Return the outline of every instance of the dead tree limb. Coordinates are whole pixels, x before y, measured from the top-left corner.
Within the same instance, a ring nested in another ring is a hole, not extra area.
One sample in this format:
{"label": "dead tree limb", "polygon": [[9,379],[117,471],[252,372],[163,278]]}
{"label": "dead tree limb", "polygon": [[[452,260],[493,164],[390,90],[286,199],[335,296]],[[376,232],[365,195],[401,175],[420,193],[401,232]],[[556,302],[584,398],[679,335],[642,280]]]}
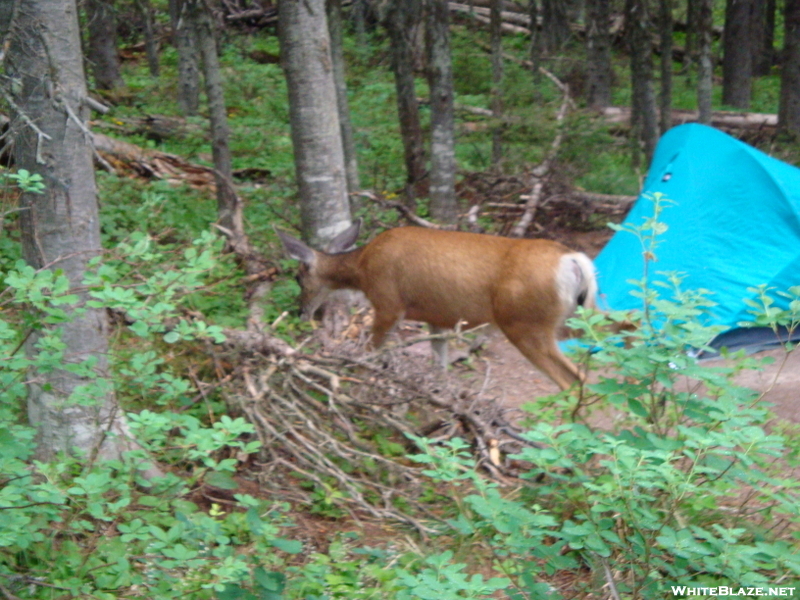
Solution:
{"label": "dead tree limb", "polygon": [[413,211],[403,204],[399,202],[390,201],[383,198],[380,195],[368,190],[363,190],[353,194],[371,200],[383,208],[397,210],[406,220],[415,225],[432,229],[451,230],[455,230],[457,225],[440,225],[427,220],[414,214]]}
{"label": "dead tree limb", "polygon": [[[712,111],[711,125],[723,129],[733,130],[737,129],[773,132],[777,127],[778,117],[774,114],[724,111]],[[607,122],[628,127],[630,122],[630,109],[625,107],[606,107],[601,112]],[[698,111],[673,109],[672,114],[672,120],[674,124],[697,122],[699,118]]]}
{"label": "dead tree limb", "polygon": [[533,187],[529,195],[521,197],[527,200],[524,213],[512,229],[510,233],[511,237],[523,237],[534,217],[541,200],[544,184],[560,147],[564,133],[563,122],[571,101],[568,86],[564,85],[563,100],[556,117],[557,133],[552,143],[545,160],[532,171]]}

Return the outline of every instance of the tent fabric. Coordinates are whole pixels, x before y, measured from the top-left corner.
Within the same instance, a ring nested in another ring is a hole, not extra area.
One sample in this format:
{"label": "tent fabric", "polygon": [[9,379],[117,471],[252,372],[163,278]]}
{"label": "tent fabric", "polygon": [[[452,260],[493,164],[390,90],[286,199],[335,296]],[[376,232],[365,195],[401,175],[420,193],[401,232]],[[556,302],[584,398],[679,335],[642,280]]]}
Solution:
{"label": "tent fabric", "polygon": [[[669,200],[658,219],[669,228],[658,239],[655,262],[649,266],[649,281],[667,280],[661,272],[677,272],[685,275],[682,289],[705,289],[711,292],[710,299],[717,304],[710,312],[709,324],[723,325],[728,331],[719,338],[727,346],[754,346],[776,338],[772,332],[733,334],[740,322],[753,320],[743,299],[754,297],[748,288],[762,284],[783,291],[800,283],[800,169],[780,161],[718,130],[698,124],[685,124],[669,130],[659,142],[643,190],[626,219],[627,224],[640,225],[653,214],[652,194],[660,192]],[[630,294],[636,287],[629,280],[641,280],[644,270],[641,242],[633,234],[621,231],[615,234],[596,260],[601,306],[616,310],[641,309],[641,300]]]}

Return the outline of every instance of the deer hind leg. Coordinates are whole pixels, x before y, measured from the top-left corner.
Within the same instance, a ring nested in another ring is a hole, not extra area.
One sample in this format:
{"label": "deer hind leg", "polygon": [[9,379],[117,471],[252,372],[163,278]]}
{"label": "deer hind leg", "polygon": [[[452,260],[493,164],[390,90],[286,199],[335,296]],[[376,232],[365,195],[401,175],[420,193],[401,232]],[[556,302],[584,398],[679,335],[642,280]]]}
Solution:
{"label": "deer hind leg", "polygon": [[522,326],[517,325],[516,327],[502,327],[503,331],[507,337],[534,366],[538,368],[559,386],[563,390],[567,389],[573,384],[582,379],[577,368],[570,360],[565,357],[558,347],[555,337],[555,332],[546,327]]}
{"label": "deer hind leg", "polygon": [[[446,339],[435,339],[431,341],[431,346],[434,353],[434,359],[437,359],[442,368],[445,369],[448,367],[448,343]],[[429,325],[430,332],[434,335],[444,333],[448,329]]]}
{"label": "deer hind leg", "polygon": [[372,330],[372,336],[370,346],[374,349],[381,347],[388,335],[402,318],[404,314],[402,310],[380,310],[376,308]]}

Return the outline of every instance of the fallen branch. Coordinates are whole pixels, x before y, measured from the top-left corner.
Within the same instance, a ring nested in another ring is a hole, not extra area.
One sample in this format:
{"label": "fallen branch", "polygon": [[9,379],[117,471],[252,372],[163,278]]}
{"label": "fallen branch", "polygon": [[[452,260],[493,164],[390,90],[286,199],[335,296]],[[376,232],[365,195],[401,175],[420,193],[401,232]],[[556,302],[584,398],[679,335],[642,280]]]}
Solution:
{"label": "fallen branch", "polygon": [[560,147],[564,133],[563,122],[571,101],[568,86],[564,86],[563,100],[556,117],[557,132],[550,149],[544,161],[532,171],[533,187],[527,199],[523,214],[510,232],[510,237],[523,237],[534,217],[541,200],[544,184]]}
{"label": "fallen branch", "polygon": [[[778,119],[776,114],[718,111],[712,112],[711,125],[721,129],[741,129],[762,131],[777,129]],[[607,122],[628,127],[630,123],[631,108],[621,107],[605,107],[601,112]],[[698,111],[673,109],[672,114],[672,120],[674,124],[697,122],[699,115]]]}
{"label": "fallen branch", "polygon": [[428,339],[458,335],[426,336],[391,345],[379,352],[365,353],[362,341],[327,339],[324,331],[319,329],[312,340],[323,345],[316,353],[303,352],[263,331],[260,337],[249,331],[226,331],[229,346],[237,355],[234,381],[226,388],[239,390],[234,400],[252,423],[262,444],[266,471],[260,484],[284,495],[290,485],[293,497],[305,494],[304,501],[314,503],[312,495],[290,482],[299,478],[312,482],[317,490],[324,490],[330,502],[358,518],[358,513],[405,523],[424,533],[431,532],[430,520],[439,520],[417,498],[428,483],[420,468],[408,463],[404,455],[397,458],[384,454],[368,433],[379,430],[384,438],[414,450],[408,436],[423,435],[441,442],[456,436],[472,440],[482,468],[502,482],[511,474],[499,448],[513,454],[524,446],[519,431],[506,417],[507,412],[495,398],[484,397],[492,371],[487,369],[484,385],[477,394],[459,378],[452,377],[431,364],[429,357],[403,350],[406,345]]}
{"label": "fallen branch", "polygon": [[434,223],[416,215],[411,209],[399,202],[386,200],[374,192],[367,190],[363,190],[352,194],[361,197],[368,198],[380,206],[385,209],[396,209],[406,220],[415,225],[432,229],[451,230],[456,229],[456,225],[441,225]]}

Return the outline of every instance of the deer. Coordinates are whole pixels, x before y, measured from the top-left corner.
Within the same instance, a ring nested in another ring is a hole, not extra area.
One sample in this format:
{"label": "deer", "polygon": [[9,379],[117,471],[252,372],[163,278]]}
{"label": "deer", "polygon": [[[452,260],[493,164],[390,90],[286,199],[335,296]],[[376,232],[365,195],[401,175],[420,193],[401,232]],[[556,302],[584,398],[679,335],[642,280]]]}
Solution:
{"label": "deer", "polygon": [[[558,332],[578,306],[596,307],[597,284],[593,263],[585,254],[573,251],[558,242],[541,239],[516,239],[491,235],[408,226],[386,230],[363,246],[353,249],[361,227],[360,219],[335,237],[324,251],[315,250],[296,238],[277,230],[287,255],[300,262],[299,273],[301,318],[311,319],[332,291],[347,289],[363,291],[375,311],[370,345],[377,350],[401,319],[427,322],[434,332],[456,327],[460,324],[470,327],[486,324],[496,326],[525,357],[564,391],[583,378],[578,369],[560,350],[557,343]],[[446,365],[446,339],[433,346]]]}

